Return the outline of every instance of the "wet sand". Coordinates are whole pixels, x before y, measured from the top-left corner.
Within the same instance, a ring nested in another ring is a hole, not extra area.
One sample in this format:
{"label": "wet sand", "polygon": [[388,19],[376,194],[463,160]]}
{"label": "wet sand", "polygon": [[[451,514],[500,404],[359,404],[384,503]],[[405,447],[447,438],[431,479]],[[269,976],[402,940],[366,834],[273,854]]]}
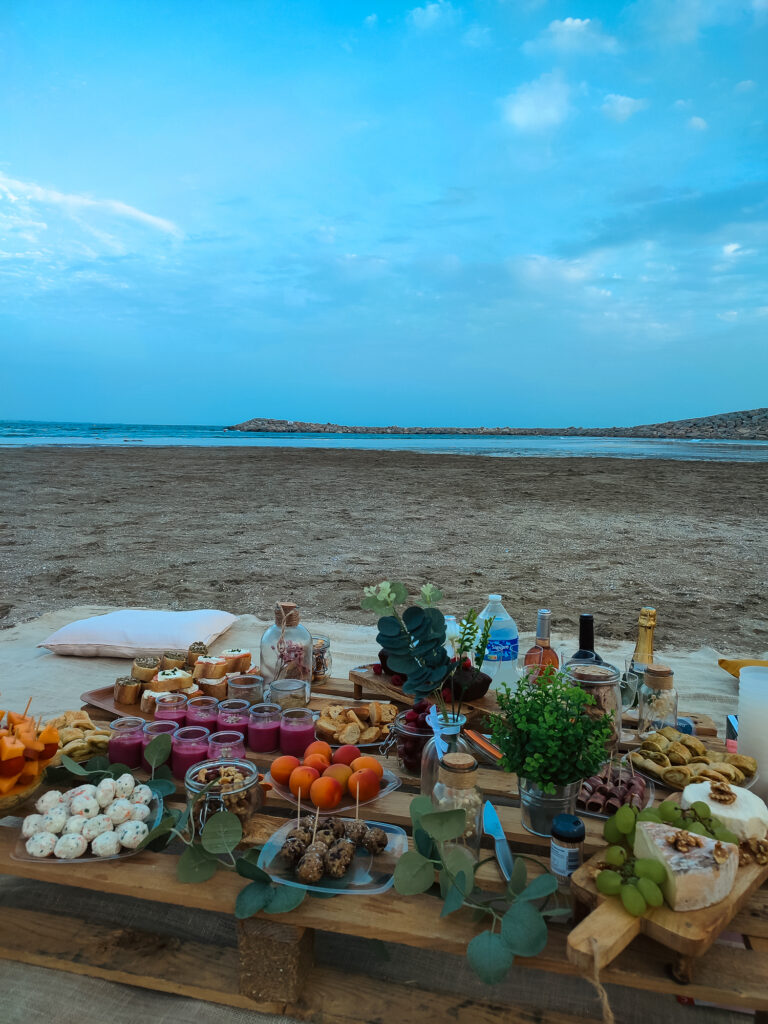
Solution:
{"label": "wet sand", "polygon": [[212,607],[267,616],[276,599],[293,598],[308,615],[372,624],[372,617],[358,608],[363,586],[384,579],[400,579],[415,588],[430,580],[445,590],[444,611],[483,607],[488,591],[500,591],[522,630],[533,628],[538,607],[551,607],[555,634],[574,632],[580,610],[595,613],[597,637],[632,638],[641,604],[658,607],[657,650],[707,645],[746,656],[768,649],[764,594],[768,583],[766,486],[768,472],[763,464],[597,459],[495,458],[346,450],[135,448],[84,449],[51,447],[0,451],[0,498],[4,512],[0,526],[0,625],[7,626],[52,609],[86,603],[181,608]]}

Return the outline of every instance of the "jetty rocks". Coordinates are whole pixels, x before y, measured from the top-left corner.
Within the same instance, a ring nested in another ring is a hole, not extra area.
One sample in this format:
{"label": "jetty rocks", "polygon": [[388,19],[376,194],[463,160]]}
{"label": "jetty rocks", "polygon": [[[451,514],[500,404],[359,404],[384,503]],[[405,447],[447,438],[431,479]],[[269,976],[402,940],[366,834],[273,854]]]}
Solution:
{"label": "jetty rocks", "polygon": [[586,427],[547,428],[479,427],[452,427],[352,426],[329,423],[319,423],[255,418],[224,429],[248,432],[402,435],[518,436],[552,436],[625,437],[667,439],[730,440],[768,440],[768,407],[703,417],[629,427],[592,428]]}

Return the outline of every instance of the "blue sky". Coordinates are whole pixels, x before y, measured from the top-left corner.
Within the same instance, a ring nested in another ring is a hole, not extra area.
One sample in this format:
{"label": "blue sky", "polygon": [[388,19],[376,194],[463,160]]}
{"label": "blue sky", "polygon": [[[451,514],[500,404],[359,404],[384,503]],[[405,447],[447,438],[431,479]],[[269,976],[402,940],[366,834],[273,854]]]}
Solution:
{"label": "blue sky", "polygon": [[768,405],[768,170],[768,0],[636,0],[632,3],[547,0],[406,3],[123,0],[8,0],[0,6],[0,342],[4,371],[0,418],[227,424],[253,416],[376,424],[601,425],[649,422]]}

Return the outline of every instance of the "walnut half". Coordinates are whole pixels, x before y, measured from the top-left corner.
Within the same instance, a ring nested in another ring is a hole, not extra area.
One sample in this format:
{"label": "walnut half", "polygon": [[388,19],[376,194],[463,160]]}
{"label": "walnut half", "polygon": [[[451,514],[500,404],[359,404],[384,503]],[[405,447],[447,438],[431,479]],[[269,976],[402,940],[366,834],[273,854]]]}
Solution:
{"label": "walnut half", "polygon": [[680,852],[685,853],[694,848],[703,846],[703,842],[700,836],[692,834],[685,830],[680,830],[671,835],[667,835],[666,840],[667,844],[673,846]]}
{"label": "walnut half", "polygon": [[728,783],[724,782],[710,781],[710,795],[713,800],[719,803],[726,805],[733,803],[736,800],[737,796],[733,791]]}

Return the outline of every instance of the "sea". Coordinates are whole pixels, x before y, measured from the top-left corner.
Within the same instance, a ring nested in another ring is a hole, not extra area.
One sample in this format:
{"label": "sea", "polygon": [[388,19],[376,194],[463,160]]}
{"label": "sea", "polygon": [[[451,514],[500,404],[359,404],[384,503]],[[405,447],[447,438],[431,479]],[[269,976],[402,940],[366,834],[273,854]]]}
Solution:
{"label": "sea", "polygon": [[158,446],[223,447],[338,448],[360,450],[385,450],[503,457],[606,457],[626,459],[655,459],[755,462],[768,462],[768,441],[729,441],[553,436],[466,436],[447,433],[427,436],[375,434],[275,433],[245,433],[214,426],[76,423],[27,421],[0,421],[0,447],[60,446],[73,447],[154,447]]}

